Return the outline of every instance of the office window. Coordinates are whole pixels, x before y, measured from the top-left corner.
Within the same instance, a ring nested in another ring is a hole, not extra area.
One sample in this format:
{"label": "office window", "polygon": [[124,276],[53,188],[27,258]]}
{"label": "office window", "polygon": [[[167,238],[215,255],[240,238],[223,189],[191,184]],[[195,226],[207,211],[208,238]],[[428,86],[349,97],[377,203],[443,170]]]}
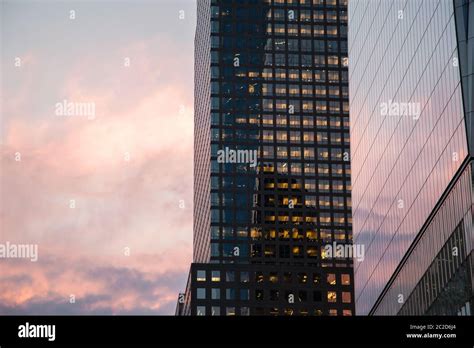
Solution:
{"label": "office window", "polygon": [[337,300],[337,293],[334,291],[328,291],[327,296],[327,298],[328,302],[333,303],[335,303]]}
{"label": "office window", "polygon": [[244,283],[248,283],[249,281],[249,272],[241,272],[240,275],[240,281]]}
{"label": "office window", "polygon": [[211,291],[211,299],[215,300],[219,300],[220,298],[220,289],[218,288],[212,288]]}
{"label": "office window", "polygon": [[236,290],[234,289],[226,289],[226,299],[229,300],[235,300],[236,296],[235,297]]}
{"label": "office window", "polygon": [[211,276],[211,281],[214,282],[220,282],[220,271],[212,271]]}
{"label": "office window", "polygon": [[196,280],[199,282],[205,282],[206,280],[206,271],[204,270],[198,270],[197,273]]}
{"label": "office window", "polygon": [[345,303],[351,303],[351,293],[349,292],[342,292],[342,302]]}
{"label": "office window", "polygon": [[234,282],[235,280],[235,272],[233,271],[227,271],[226,274],[226,282]]}
{"label": "office window", "polygon": [[206,289],[204,288],[197,288],[196,295],[197,299],[206,299]]}

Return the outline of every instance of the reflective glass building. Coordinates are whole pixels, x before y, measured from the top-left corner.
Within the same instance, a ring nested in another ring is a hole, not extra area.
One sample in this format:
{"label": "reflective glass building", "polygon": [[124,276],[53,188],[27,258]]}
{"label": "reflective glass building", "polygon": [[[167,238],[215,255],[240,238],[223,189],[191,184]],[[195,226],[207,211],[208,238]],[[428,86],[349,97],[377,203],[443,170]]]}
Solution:
{"label": "reflective glass building", "polygon": [[354,315],[352,255],[329,253],[327,246],[352,246],[350,187],[347,46],[347,0],[198,0],[195,63],[195,156],[194,257],[186,292],[180,295],[176,314],[210,315]]}
{"label": "reflective glass building", "polygon": [[356,314],[389,315],[472,315],[473,307],[473,133],[474,2],[467,0],[398,0],[386,1],[350,0],[349,5],[349,69],[353,222],[354,243],[365,246],[365,259],[361,262],[354,262]]}

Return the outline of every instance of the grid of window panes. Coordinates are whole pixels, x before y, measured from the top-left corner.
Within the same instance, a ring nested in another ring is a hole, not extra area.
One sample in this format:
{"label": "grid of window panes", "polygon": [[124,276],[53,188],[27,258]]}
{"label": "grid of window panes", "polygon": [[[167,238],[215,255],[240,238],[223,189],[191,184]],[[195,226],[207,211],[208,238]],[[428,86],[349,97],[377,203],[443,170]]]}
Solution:
{"label": "grid of window panes", "polygon": [[210,174],[210,120],[209,116],[210,110],[209,100],[210,96],[210,6],[210,0],[199,0],[197,8],[197,27],[195,39],[195,65],[194,74],[195,104],[194,108],[195,118],[194,145],[194,198],[193,213],[194,217],[193,226],[193,247],[193,258],[194,262],[209,262],[210,254],[209,242],[210,210],[209,194],[210,188],[209,176]]}
{"label": "grid of window panes", "polygon": [[318,271],[310,271],[306,268],[288,270],[276,269],[260,269],[253,267],[226,267],[212,268],[207,265],[195,264],[192,271],[193,281],[193,303],[192,314],[200,316],[206,315],[217,316],[223,315],[230,316],[237,315],[241,316],[250,315],[296,315],[301,316],[338,315],[349,316],[353,314],[352,289],[352,274],[343,268],[326,269],[322,272]]}
{"label": "grid of window panes", "polygon": [[[355,296],[357,313],[362,315],[371,313],[389,281],[420,232],[463,163],[467,156],[466,127],[463,109],[453,1],[412,0],[408,1],[383,1],[351,0],[349,4],[350,22],[349,34],[351,141],[353,215],[354,221],[354,243],[365,246],[365,259],[355,265]],[[381,314],[392,314],[399,306],[398,295],[403,293],[397,288],[392,287],[384,301],[389,304]],[[397,107],[416,106],[418,112],[397,112]],[[414,281],[419,270],[408,268],[410,282]],[[439,250],[427,248],[425,253],[433,259]],[[432,238],[439,238],[443,244],[448,235],[437,234]],[[392,111],[386,114],[382,111],[388,103]],[[419,268],[420,262],[416,261],[411,264]]]}
{"label": "grid of window panes", "polygon": [[[351,242],[350,191],[348,89],[346,61],[347,51],[347,2],[342,0],[284,1],[215,1],[211,2],[211,256],[211,262],[321,264],[322,244],[335,240],[341,243]],[[258,165],[254,167],[247,163],[222,163],[218,160],[220,151],[231,150],[258,151]]]}

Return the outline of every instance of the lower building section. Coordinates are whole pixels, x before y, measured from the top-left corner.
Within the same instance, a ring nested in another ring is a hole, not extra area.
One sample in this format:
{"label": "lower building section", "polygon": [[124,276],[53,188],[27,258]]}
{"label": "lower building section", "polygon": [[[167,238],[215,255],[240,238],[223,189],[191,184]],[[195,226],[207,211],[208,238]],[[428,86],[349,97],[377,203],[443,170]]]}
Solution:
{"label": "lower building section", "polygon": [[313,271],[303,266],[285,266],[254,264],[227,264],[193,263],[191,267],[190,276],[186,293],[180,297],[182,303],[180,311],[179,299],[176,314],[183,315],[245,316],[250,315],[284,315],[315,316],[328,315],[349,316],[354,314],[352,282],[353,284],[352,268],[344,267],[319,268]]}
{"label": "lower building section", "polygon": [[370,314],[382,315],[472,315],[474,307],[473,246],[474,233],[473,228],[473,190],[472,161],[466,163],[443,196],[440,201],[385,288],[372,310]]}

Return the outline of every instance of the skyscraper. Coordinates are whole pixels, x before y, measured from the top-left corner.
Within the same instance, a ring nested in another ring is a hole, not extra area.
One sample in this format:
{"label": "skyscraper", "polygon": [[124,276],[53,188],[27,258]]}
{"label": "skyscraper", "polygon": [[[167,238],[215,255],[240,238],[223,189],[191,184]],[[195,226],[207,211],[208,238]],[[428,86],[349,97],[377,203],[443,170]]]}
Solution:
{"label": "skyscraper", "polygon": [[351,234],[351,221],[347,60],[347,0],[198,0],[198,17],[195,46],[195,148],[194,257],[186,292],[180,295],[176,314],[209,315],[354,315]]}
{"label": "skyscraper", "polygon": [[358,314],[389,315],[472,315],[473,297],[473,132],[474,4],[472,0],[435,0],[385,1],[351,0],[349,4],[349,66],[353,216],[354,220],[354,243],[365,246],[365,257],[362,262],[354,264],[356,310]]}

